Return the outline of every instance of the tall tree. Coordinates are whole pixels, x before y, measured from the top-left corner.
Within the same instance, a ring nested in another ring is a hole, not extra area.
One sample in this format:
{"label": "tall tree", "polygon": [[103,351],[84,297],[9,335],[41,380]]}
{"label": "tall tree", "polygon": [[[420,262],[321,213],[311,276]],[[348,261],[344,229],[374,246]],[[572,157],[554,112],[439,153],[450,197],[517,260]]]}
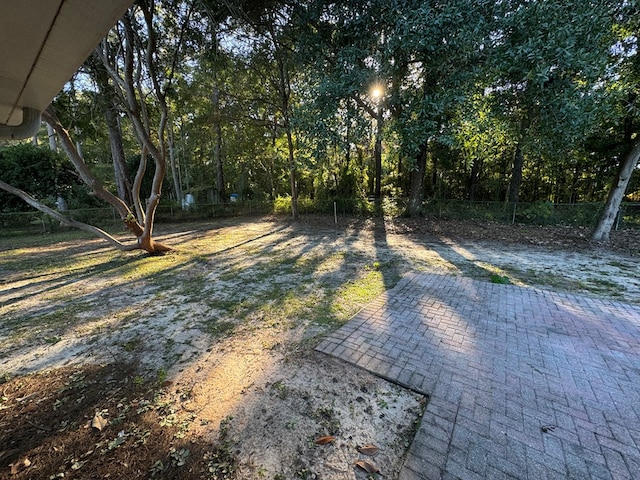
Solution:
{"label": "tall tree", "polygon": [[[138,1],[138,7],[130,10],[123,18],[111,36],[107,37],[96,51],[110,79],[114,94],[130,121],[142,152],[140,166],[133,184],[133,203],[135,214],[128,213],[122,217],[129,230],[136,235],[138,247],[152,253],[161,253],[169,248],[153,240],[153,228],[156,210],[160,200],[168,160],[167,129],[169,119],[168,94],[172,91],[174,79],[182,51],[183,33],[190,19],[191,4],[178,3],[157,4],[155,0]],[[154,172],[151,191],[143,207],[140,188],[147,164],[147,153],[154,161]],[[171,17],[175,22],[160,21]],[[148,98],[153,98],[153,105],[148,105]],[[157,122],[154,129],[154,117]]]}
{"label": "tall tree", "polygon": [[270,85],[270,89],[275,98],[268,100],[274,110],[268,122],[271,126],[283,131],[285,136],[291,200],[291,211],[294,219],[298,218],[298,195],[297,174],[298,166],[292,116],[294,98],[292,85],[294,72],[293,45],[294,40],[290,34],[292,7],[296,3],[282,0],[247,1],[235,2],[224,0],[217,2],[213,0],[213,4],[221,5],[229,19],[236,24],[239,33],[237,37],[248,43],[253,55],[260,55],[272,63],[272,72],[266,80]]}
{"label": "tall tree", "polygon": [[[84,183],[88,185],[97,197],[114,206],[126,226],[138,241],[132,245],[126,245],[100,229],[62,216],[20,189],[12,188],[3,182],[0,187],[20,197],[31,205],[56,218],[64,224],[83,229],[98,235],[122,250],[142,249],[153,254],[162,253],[172,249],[152,238],[155,214],[161,195],[167,160],[166,128],[169,116],[167,97],[172,90],[174,75],[178,67],[184,38],[182,33],[190,18],[192,4],[179,1],[160,4],[153,0],[141,0],[125,14],[123,18],[96,50],[97,57],[101,60],[104,69],[97,72],[102,93],[111,88],[111,94],[106,96],[115,99],[130,121],[142,152],[140,166],[131,188],[132,210],[126,200],[110,191],[90,169],[78,148],[52,108],[48,108],[43,117],[47,123],[56,133],[64,150]],[[141,198],[141,186],[146,167],[148,154],[153,161],[155,169],[150,193],[143,205]],[[110,81],[106,82],[105,71]]]}
{"label": "tall tree", "polygon": [[374,119],[379,117],[379,111],[367,104],[366,95],[371,85],[380,82],[386,86],[384,105],[390,117],[389,127],[399,138],[403,156],[413,160],[409,162],[411,178],[407,214],[420,215],[424,194],[424,175],[431,145],[450,134],[452,113],[474,87],[473,78],[490,32],[487,27],[491,12],[488,6],[493,2],[459,0],[447,2],[399,0],[391,1],[353,1],[336,3],[317,2],[306,9],[311,37],[305,45],[310,47],[325,89],[334,92],[337,98],[351,98]]}
{"label": "tall tree", "polygon": [[623,141],[623,148],[619,163],[619,168],[611,184],[604,208],[592,235],[592,240],[598,242],[607,242],[616,219],[629,182],[640,161],[640,100],[640,55],[638,51],[640,34],[640,20],[637,15],[638,1],[623,2],[616,14],[617,23],[615,30],[617,41],[611,49],[613,77],[609,79],[611,86],[611,95],[618,100],[618,120],[619,128]]}
{"label": "tall tree", "polygon": [[585,2],[581,0],[534,2],[526,0],[512,0],[496,4],[494,26],[488,47],[489,56],[487,63],[488,80],[484,90],[494,103],[494,114],[507,120],[510,125],[513,158],[508,198],[512,202],[518,201],[525,160],[530,156],[538,156],[547,151],[568,151],[576,144],[583,141],[597,116],[593,114],[599,103],[598,92],[592,87],[604,74],[609,45],[607,41],[611,25],[610,9],[607,2]]}

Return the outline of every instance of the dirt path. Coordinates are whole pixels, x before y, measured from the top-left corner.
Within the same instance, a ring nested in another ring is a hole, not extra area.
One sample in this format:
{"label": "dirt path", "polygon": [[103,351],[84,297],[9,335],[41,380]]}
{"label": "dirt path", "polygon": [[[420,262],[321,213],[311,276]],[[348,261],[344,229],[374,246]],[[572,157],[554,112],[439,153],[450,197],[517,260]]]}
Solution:
{"label": "dirt path", "polygon": [[[280,219],[227,220],[209,224],[164,226],[163,240],[179,249],[178,253],[158,259],[114,252],[95,241],[67,241],[44,248],[26,244],[18,248],[0,244],[2,287],[0,297],[0,374],[11,375],[90,363],[137,362],[140,377],[161,379],[163,400],[171,403],[191,444],[208,445],[224,430],[234,462],[233,476],[218,478],[357,478],[356,461],[373,461],[388,479],[396,475],[426,399],[312,351],[321,337],[344,322],[408,271],[430,271],[601,296],[627,302],[640,303],[638,232],[620,232],[610,249],[590,246],[581,230],[516,227],[459,222],[341,219],[313,217],[294,225]],[[360,453],[357,448],[372,444],[379,450],[374,459]],[[317,438],[332,436],[327,445],[316,445]]]}

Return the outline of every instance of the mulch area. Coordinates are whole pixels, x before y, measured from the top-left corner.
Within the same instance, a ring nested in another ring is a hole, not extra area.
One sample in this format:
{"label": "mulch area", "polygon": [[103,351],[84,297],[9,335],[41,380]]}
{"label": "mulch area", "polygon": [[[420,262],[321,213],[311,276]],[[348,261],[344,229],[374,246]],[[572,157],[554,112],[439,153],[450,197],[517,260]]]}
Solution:
{"label": "mulch area", "polygon": [[640,247],[637,242],[640,238],[640,230],[621,230],[612,232],[609,244],[595,243],[590,241],[591,230],[583,227],[545,226],[518,224],[513,225],[487,221],[461,220],[449,220],[432,217],[417,219],[394,219],[393,223],[406,233],[415,234],[428,234],[463,241],[484,241],[511,244],[517,244],[547,247],[555,249],[574,249],[578,250],[603,249],[631,255],[640,255]]}
{"label": "mulch area", "polygon": [[186,439],[186,426],[190,421],[174,404],[164,399],[164,385],[158,381],[148,381],[136,375],[134,365],[111,364],[106,366],[91,366],[57,369],[9,379],[5,377],[0,385],[0,479],[92,479],[117,478],[140,479],[152,478],[175,479],[231,478],[236,463],[229,444],[223,437],[217,444],[203,445]]}
{"label": "mulch area", "polygon": [[[424,240],[452,240],[464,242],[472,242],[477,241],[539,247],[555,250],[590,251],[610,251],[631,256],[640,256],[640,229],[612,230],[608,244],[590,242],[591,229],[583,227],[559,226],[546,226],[519,224],[514,225],[485,220],[463,220],[445,219],[432,216],[427,216],[419,218],[386,218],[383,223],[381,218],[348,217],[339,219],[339,225],[349,224],[358,228],[384,228],[389,232],[420,237]],[[309,215],[301,218],[300,223],[311,228],[325,227],[330,228],[334,226],[333,216]]]}

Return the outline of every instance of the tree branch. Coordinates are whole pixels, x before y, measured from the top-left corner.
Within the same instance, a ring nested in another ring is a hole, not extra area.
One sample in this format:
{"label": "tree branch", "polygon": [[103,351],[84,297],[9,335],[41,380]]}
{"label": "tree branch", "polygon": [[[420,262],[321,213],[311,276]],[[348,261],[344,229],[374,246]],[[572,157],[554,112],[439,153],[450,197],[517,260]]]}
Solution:
{"label": "tree branch", "polygon": [[111,205],[114,206],[130,231],[137,236],[141,235],[142,230],[141,226],[131,218],[131,211],[124,201],[104,188],[102,182],[94,176],[78,152],[68,133],[62,126],[52,108],[50,107],[43,112],[43,118],[56,132],[67,155],[84,183],[91,188],[92,192],[99,198]]}
{"label": "tree branch", "polygon": [[100,237],[119,250],[124,251],[131,251],[140,248],[136,245],[125,245],[103,230],[97,227],[81,222],[66,217],[60,213],[43,204],[25,192],[6,183],[0,180],[0,188],[8,192],[17,196],[36,209],[57,220],[63,225],[79,229]]}

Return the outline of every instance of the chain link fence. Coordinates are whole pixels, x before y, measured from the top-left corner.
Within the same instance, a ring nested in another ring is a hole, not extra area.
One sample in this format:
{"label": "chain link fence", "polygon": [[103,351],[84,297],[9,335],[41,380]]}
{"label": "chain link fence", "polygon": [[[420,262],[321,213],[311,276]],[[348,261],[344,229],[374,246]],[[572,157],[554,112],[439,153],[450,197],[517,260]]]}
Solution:
{"label": "chain link fence", "polygon": [[[522,203],[445,200],[428,200],[423,205],[423,213],[445,219],[465,219],[515,224],[571,226],[594,228],[603,208],[603,203],[556,204],[548,202]],[[159,223],[170,223],[205,220],[222,217],[272,214],[290,215],[291,203],[289,198],[280,198],[274,201],[242,201],[223,203],[193,204],[187,210],[173,205],[159,205],[155,220]],[[357,216],[402,215],[406,205],[406,200],[341,199],[325,200],[299,199],[298,210],[300,214],[323,214],[339,216],[353,215]],[[62,229],[58,221],[38,211],[0,214],[0,236],[54,232]],[[122,223],[116,211],[111,207],[70,210],[63,213],[71,218],[107,229],[121,227]],[[640,203],[623,203],[615,223],[614,229],[640,228]]]}
{"label": "chain link fence", "polygon": [[[567,204],[546,202],[524,203],[498,202],[475,202],[451,200],[439,201],[433,201],[425,202],[424,212],[441,218],[458,219],[472,219],[497,221],[501,223],[566,226],[595,227],[604,207],[604,203],[579,203]],[[640,203],[622,203],[614,228],[616,229],[640,228]]]}

